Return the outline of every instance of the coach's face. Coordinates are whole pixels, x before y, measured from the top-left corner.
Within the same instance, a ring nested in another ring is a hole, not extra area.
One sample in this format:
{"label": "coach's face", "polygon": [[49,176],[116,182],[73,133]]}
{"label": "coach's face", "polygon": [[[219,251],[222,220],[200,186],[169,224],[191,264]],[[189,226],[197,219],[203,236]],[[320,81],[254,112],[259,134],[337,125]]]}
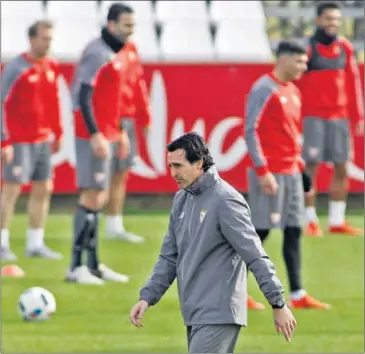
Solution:
{"label": "coach's face", "polygon": [[126,41],[133,35],[135,26],[135,17],[133,13],[129,14],[130,13],[124,13],[120,15],[119,20],[117,24],[117,36],[124,41]]}
{"label": "coach's face", "polygon": [[290,80],[296,80],[300,79],[307,69],[308,56],[305,54],[294,54],[287,56],[287,57],[285,61],[286,73],[287,71]]}
{"label": "coach's face", "polygon": [[336,36],[339,32],[339,31],[341,24],[341,13],[339,9],[326,9],[321,15],[317,17],[317,26],[323,29],[330,36]]}
{"label": "coach's face", "polygon": [[30,39],[30,43],[33,51],[40,57],[44,56],[48,54],[50,49],[53,36],[53,32],[51,28],[41,27],[37,28],[37,32],[36,36]]}
{"label": "coach's face", "polygon": [[186,158],[184,149],[179,149],[168,153],[167,159],[168,165],[170,169],[172,178],[174,178],[178,185],[180,189],[184,189],[189,187],[191,185],[202,175],[203,171],[202,166],[203,162],[201,160],[197,162],[192,164]]}

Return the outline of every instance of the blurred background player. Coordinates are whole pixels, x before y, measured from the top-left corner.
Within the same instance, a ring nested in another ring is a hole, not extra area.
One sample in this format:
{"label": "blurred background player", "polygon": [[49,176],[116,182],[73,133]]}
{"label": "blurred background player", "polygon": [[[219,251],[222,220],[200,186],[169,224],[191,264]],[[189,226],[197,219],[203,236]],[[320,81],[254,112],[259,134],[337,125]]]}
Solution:
{"label": "blurred background player", "polygon": [[[309,54],[308,70],[298,84],[302,94],[304,122],[304,133],[303,156],[306,162],[306,168],[315,180],[319,162],[329,162],[334,164],[334,175],[330,192],[328,233],[340,233],[350,235],[362,235],[363,231],[349,225],[345,219],[345,214],[348,183],[346,167],[350,155],[351,135],[351,123],[353,123],[354,130],[356,135],[363,135],[364,109],[360,78],[356,61],[354,49],[350,41],[338,35],[341,23],[341,16],[340,5],[336,2],[322,2],[317,7],[316,31],[309,41],[308,56]],[[323,236],[322,230],[319,225],[316,209],[316,197],[314,193],[306,198],[306,219],[307,223],[306,234],[313,236]]]}
{"label": "blurred background player", "polygon": [[[121,128],[120,118],[122,90],[126,76],[128,51],[123,50],[124,24],[121,19],[125,9],[123,5],[116,4],[109,9],[106,27],[102,29],[101,36],[90,42],[84,50],[76,70],[72,87],[72,91],[75,115],[76,161],[77,184],[80,191],[79,204],[74,219],[74,234],[71,265],[65,280],[85,284],[103,285],[103,280],[125,282],[129,280],[127,276],[115,272],[104,265],[99,263],[97,251],[99,212],[107,203],[110,178],[116,169],[120,158],[126,158],[129,152],[129,140],[126,131]],[[85,248],[87,252],[87,266],[82,265],[82,252]]]}
{"label": "blurred background player", "polygon": [[136,119],[137,115],[143,119],[144,134],[147,135],[151,117],[149,101],[149,96],[143,70],[136,46],[129,39],[133,33],[135,24],[134,12],[132,8],[118,3],[112,6],[118,6],[121,12],[120,19],[120,23],[121,39],[125,44],[124,50],[128,51],[128,64],[127,79],[122,94],[122,105],[121,110],[122,126],[129,136],[130,146],[130,154],[125,158],[119,159],[111,179],[109,195],[109,201],[107,206],[106,229],[106,233],[109,238],[116,238],[135,243],[142,243],[144,239],[125,230],[122,216],[125,202],[127,181],[128,175],[137,151],[136,130]]}
{"label": "blurred background player", "polygon": [[[38,21],[28,29],[28,34],[30,45],[30,51],[19,55],[8,63],[2,73],[2,115],[2,129],[1,140],[3,164],[3,177],[4,183],[1,196],[1,238],[0,259],[5,260],[15,260],[16,256],[10,251],[9,228],[16,204],[22,185],[31,182],[32,186],[28,207],[29,225],[26,236],[26,255],[31,256],[37,256],[55,259],[61,259],[62,255],[49,249],[44,242],[44,228],[49,209],[50,196],[53,188],[51,160],[51,154],[59,152],[63,133],[58,92],[59,66],[55,59],[47,56],[52,42],[52,24],[46,21]],[[51,143],[52,133],[54,138]]]}
{"label": "blurred background player", "polygon": [[252,213],[252,221],[260,238],[264,242],[273,228],[282,228],[284,233],[283,254],[289,280],[290,290],[290,306],[296,308],[328,308],[329,306],[316,300],[305,292],[301,283],[301,245],[302,217],[304,210],[303,181],[302,172],[304,167],[304,163],[301,157],[300,132],[301,116],[301,102],[299,89],[290,81],[299,79],[307,68],[307,56],[305,47],[291,41],[284,41],[279,44],[277,51],[277,62],[273,72],[263,76],[255,82],[248,96],[245,121],[245,137],[249,154],[254,168],[249,170],[249,203]]}

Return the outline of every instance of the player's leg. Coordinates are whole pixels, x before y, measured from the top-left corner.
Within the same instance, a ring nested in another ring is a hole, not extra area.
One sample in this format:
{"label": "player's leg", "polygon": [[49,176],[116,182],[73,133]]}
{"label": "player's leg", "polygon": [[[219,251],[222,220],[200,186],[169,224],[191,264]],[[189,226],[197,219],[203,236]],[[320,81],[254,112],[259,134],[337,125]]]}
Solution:
{"label": "player's leg", "polygon": [[316,197],[315,184],[318,166],[323,159],[324,149],[325,127],[324,122],[322,119],[314,117],[307,117],[304,119],[303,136],[303,158],[306,163],[306,172],[310,174],[312,178],[314,193],[305,197],[305,202],[306,208],[305,212],[306,222],[306,228],[305,233],[311,236],[319,237],[324,235],[319,225],[319,222],[316,210]]}
{"label": "player's leg", "polygon": [[234,352],[237,341],[241,328],[241,326],[234,324],[222,324],[218,325],[206,325],[192,326],[189,334],[188,347],[189,353],[232,353]]}
{"label": "player's leg", "polygon": [[[114,272],[99,262],[98,255],[98,223],[100,211],[105,205],[107,201],[110,175],[111,158],[104,160],[97,158],[93,155],[92,149],[88,140],[76,139],[77,175],[77,184],[80,190],[80,194],[78,207],[74,217],[73,230],[74,230],[72,252],[72,258],[70,267],[65,280],[85,284],[103,285],[103,279],[124,282],[128,281],[127,277]],[[87,265],[83,265],[82,260],[83,251],[87,251]]]}
{"label": "player's leg", "polygon": [[329,233],[339,233],[347,235],[362,235],[363,231],[349,225],[345,219],[345,213],[348,189],[347,164],[349,159],[350,141],[350,132],[349,123],[347,119],[331,121],[327,121],[328,140],[326,141],[329,161],[333,162],[334,166],[334,173],[331,188],[331,198],[329,204]]}
{"label": "player's leg", "polygon": [[98,268],[99,264],[97,257],[97,221],[100,209],[105,205],[107,197],[107,189],[108,179],[107,170],[108,160],[97,159],[93,154],[89,140],[76,139],[76,162],[77,185],[80,190],[79,200],[73,221],[73,236],[70,268],[66,276],[66,280],[83,284],[102,285],[103,281],[98,277],[92,274],[88,266],[83,264],[82,259],[83,253],[88,251],[88,265],[93,264],[92,268]]}
{"label": "player's leg", "polygon": [[301,174],[285,176],[285,188],[287,192],[284,209],[286,211],[282,221],[284,230],[283,251],[283,255],[286,267],[289,282],[290,292],[290,306],[297,308],[328,308],[329,306],[316,300],[311,296],[307,294],[302,285],[301,276],[301,252],[302,230],[304,210],[304,198],[303,183]]}
{"label": "player's leg", "polygon": [[106,228],[106,233],[108,238],[115,238],[134,243],[141,243],[145,240],[141,236],[135,235],[125,230],[122,217],[125,203],[127,182],[130,169],[133,165],[133,161],[136,155],[137,147],[135,126],[133,119],[123,119],[123,128],[127,131],[130,142],[130,153],[128,157],[123,159],[116,157],[116,161],[111,180],[109,191],[109,199],[107,207]]}
{"label": "player's leg", "polygon": [[28,207],[29,226],[27,231],[26,240],[26,254],[31,257],[41,257],[53,259],[62,259],[62,254],[53,251],[47,247],[44,241],[44,229],[48,215],[49,209],[50,199],[53,189],[51,158],[51,146],[49,142],[33,144],[29,146],[31,156],[30,160],[32,163],[32,170],[31,177],[32,189],[29,200]]}
{"label": "player's leg", "polygon": [[[279,186],[280,193],[276,196],[270,196],[263,193],[260,187],[258,177],[256,173],[252,168],[248,172],[249,189],[248,196],[248,201],[251,211],[251,216],[252,222],[262,242],[265,242],[269,235],[271,228],[277,227],[280,223],[280,207],[282,196],[280,185],[282,179],[280,176],[276,176]],[[248,309],[265,309],[264,305],[255,301],[252,297],[248,297]]]}
{"label": "player's leg", "polygon": [[4,179],[1,196],[1,224],[0,247],[0,260],[5,261],[13,261],[17,259],[16,255],[11,251],[10,244],[10,232],[9,230],[15,207],[21,188],[21,185],[17,183],[8,182]]}
{"label": "player's leg", "polygon": [[13,216],[16,204],[23,184],[28,183],[30,178],[30,167],[31,167],[29,146],[26,144],[13,144],[14,152],[14,157],[11,164],[4,164],[3,169],[3,182],[1,197],[1,208],[0,212],[1,218],[0,253],[0,260],[11,261],[16,260],[16,257],[10,247],[10,233],[9,229]]}

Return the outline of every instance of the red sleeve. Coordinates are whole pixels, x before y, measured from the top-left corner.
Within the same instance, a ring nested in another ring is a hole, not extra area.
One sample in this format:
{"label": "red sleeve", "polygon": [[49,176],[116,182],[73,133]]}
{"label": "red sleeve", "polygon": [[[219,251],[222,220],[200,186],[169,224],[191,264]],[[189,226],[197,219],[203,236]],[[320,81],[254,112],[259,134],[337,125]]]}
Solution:
{"label": "red sleeve", "polygon": [[342,43],[347,54],[347,62],[345,70],[346,74],[346,86],[348,102],[348,108],[350,115],[351,120],[356,124],[364,119],[364,105],[363,96],[359,71],[354,49],[350,41],[343,39]]}
{"label": "red sleeve", "polygon": [[[134,96],[136,108],[138,113],[138,115],[142,117],[144,126],[149,126],[151,123],[151,116],[150,99],[148,90],[147,85],[145,80],[143,68],[138,57],[138,73],[137,82],[135,88]],[[138,55],[136,51],[137,57]]]}
{"label": "red sleeve", "polygon": [[[304,132],[303,131],[303,110],[301,107],[301,114],[300,118],[298,122],[298,131],[299,133],[298,140],[301,141],[301,137],[302,137]],[[302,156],[301,150],[302,152],[302,141],[299,145],[300,152],[300,157],[298,163],[300,171],[303,172],[305,168],[305,164],[306,165],[304,160],[301,156]],[[300,103],[300,104],[302,108],[302,95],[300,90],[296,87],[295,86],[295,91]]]}
{"label": "red sleeve", "polygon": [[63,132],[60,97],[59,82],[61,78],[60,69],[59,65],[56,62],[53,66],[53,70],[55,75],[53,83],[50,87],[49,91],[48,106],[48,112],[49,118],[51,125],[51,129],[55,136],[56,141],[62,139]]}

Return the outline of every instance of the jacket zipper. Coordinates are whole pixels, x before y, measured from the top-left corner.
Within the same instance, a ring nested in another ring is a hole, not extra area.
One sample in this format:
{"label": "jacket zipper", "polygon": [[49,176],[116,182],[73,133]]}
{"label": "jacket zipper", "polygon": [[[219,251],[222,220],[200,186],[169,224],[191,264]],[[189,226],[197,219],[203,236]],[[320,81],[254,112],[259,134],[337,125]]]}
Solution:
{"label": "jacket zipper", "polygon": [[190,216],[188,231],[189,231],[189,237],[191,240],[192,235],[191,234],[191,223],[194,210],[195,204],[195,196],[192,196],[193,202],[192,208]]}

